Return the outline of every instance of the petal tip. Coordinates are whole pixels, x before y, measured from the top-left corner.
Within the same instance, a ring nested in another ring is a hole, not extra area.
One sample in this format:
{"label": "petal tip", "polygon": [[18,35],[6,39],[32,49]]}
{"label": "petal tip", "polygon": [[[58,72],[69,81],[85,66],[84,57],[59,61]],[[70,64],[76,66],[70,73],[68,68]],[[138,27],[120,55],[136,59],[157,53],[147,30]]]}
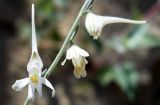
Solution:
{"label": "petal tip", "polygon": [[61,66],[65,66],[64,65],[66,61],[66,58],[62,63],[61,61]]}
{"label": "petal tip", "polygon": [[143,21],[137,21],[137,23],[142,24],[146,24],[148,22],[145,20],[141,20]]}
{"label": "petal tip", "polygon": [[55,95],[55,91],[52,91],[52,97],[56,96]]}
{"label": "petal tip", "polygon": [[17,90],[17,88],[14,83],[12,86],[12,89]]}
{"label": "petal tip", "polygon": [[16,91],[21,91],[21,89],[20,85],[16,79],[16,82],[12,85],[12,89],[14,89]]}

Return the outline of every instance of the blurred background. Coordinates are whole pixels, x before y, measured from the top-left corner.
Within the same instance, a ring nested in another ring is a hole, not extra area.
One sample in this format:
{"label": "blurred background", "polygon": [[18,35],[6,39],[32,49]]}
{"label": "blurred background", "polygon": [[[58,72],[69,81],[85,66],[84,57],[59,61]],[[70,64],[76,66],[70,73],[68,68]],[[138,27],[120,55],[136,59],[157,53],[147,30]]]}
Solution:
{"label": "blurred background", "polygon": [[[49,79],[55,88],[56,92],[56,96],[51,99],[51,90],[50,90],[44,86],[43,91],[43,97],[36,99],[33,105],[160,105],[160,11],[160,1],[156,0],[95,0],[92,10],[95,13],[101,15],[115,16],[137,20],[144,19],[148,20],[148,24],[142,25],[118,24],[111,24],[104,27],[103,32],[99,40],[95,40],[87,34],[84,24],[85,16],[82,20],[76,37],[74,42],[82,48],[89,52],[90,56],[87,59],[89,63],[86,68],[88,74],[86,78],[76,79],[73,75],[73,65],[69,60],[63,67],[59,64],[56,70],[49,78]],[[31,9],[31,3],[35,2],[36,20],[36,26],[38,41],[39,53],[44,64],[44,69],[49,67],[59,50],[84,1],[84,0],[28,0],[0,0],[0,105],[22,105],[27,96],[27,86],[24,91],[18,92],[14,91],[11,87],[15,80],[24,78],[28,76],[26,66],[30,58],[31,52]],[[66,57],[64,55],[61,61]]]}

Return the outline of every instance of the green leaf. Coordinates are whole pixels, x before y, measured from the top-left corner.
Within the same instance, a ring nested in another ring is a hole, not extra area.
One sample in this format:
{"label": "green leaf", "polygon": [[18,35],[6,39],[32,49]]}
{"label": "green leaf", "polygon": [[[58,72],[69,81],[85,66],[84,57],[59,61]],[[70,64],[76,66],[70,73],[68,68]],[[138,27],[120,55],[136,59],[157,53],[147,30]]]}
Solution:
{"label": "green leaf", "polygon": [[139,47],[143,41],[147,34],[147,33],[149,26],[147,25],[140,25],[142,26],[137,29],[139,30],[137,30],[133,33],[131,37],[130,37],[126,40],[126,44],[127,48],[133,50]]}
{"label": "green leaf", "polygon": [[99,82],[102,86],[105,86],[109,84],[113,79],[112,68],[104,68],[104,69],[99,71],[102,71],[98,74],[98,78],[97,78]]}
{"label": "green leaf", "polygon": [[129,80],[129,85],[133,88],[135,89],[137,87],[139,78],[139,75],[133,64],[133,63],[128,62],[124,64],[124,69],[126,73],[127,74],[130,81]]}
{"label": "green leaf", "polygon": [[125,53],[127,50],[124,44],[124,37],[121,36],[121,37],[116,36],[114,37],[110,40],[107,41],[107,45],[115,50],[119,53]]}
{"label": "green leaf", "polygon": [[113,75],[114,80],[121,88],[127,95],[130,100],[134,100],[135,96],[135,91],[138,84],[139,76],[137,72],[137,71],[132,63],[128,62],[127,62],[122,65],[116,65],[114,70],[113,68],[113,72],[114,76]]}
{"label": "green leaf", "polygon": [[124,70],[123,70],[121,66],[115,66],[113,70],[114,80],[124,91],[127,91],[128,87],[128,79],[126,75]]}

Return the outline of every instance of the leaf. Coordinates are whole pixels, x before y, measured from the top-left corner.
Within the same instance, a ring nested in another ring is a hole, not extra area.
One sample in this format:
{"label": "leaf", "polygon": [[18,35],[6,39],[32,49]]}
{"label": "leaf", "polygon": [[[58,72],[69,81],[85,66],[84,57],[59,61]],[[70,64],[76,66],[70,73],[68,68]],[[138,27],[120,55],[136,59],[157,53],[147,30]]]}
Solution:
{"label": "leaf", "polygon": [[122,37],[115,36],[117,37],[114,37],[110,40],[107,41],[107,45],[110,45],[108,46],[114,49],[119,53],[125,53],[127,50],[124,44],[124,39],[123,38],[125,37],[120,36]]}
{"label": "leaf", "polygon": [[97,78],[99,82],[102,86],[106,86],[107,85],[113,80],[112,69],[113,68],[104,68],[103,70],[99,70],[102,71],[98,74],[98,78]]}
{"label": "leaf", "polygon": [[142,25],[132,34],[133,35],[126,40],[126,44],[127,48],[133,50],[137,48],[141,45],[141,41],[142,43],[147,34],[147,31],[149,27],[148,25]]}
{"label": "leaf", "polygon": [[116,64],[114,71],[113,70],[114,75],[113,76],[114,80],[121,88],[127,95],[130,100],[134,100],[135,96],[135,91],[138,84],[139,76],[136,69],[134,67],[132,63],[128,62],[124,63],[123,65],[119,65],[117,66]]}
{"label": "leaf", "polygon": [[127,91],[128,87],[128,80],[126,75],[124,71],[121,66],[115,66],[114,68],[116,69],[113,69],[113,73],[114,81],[125,91]]}

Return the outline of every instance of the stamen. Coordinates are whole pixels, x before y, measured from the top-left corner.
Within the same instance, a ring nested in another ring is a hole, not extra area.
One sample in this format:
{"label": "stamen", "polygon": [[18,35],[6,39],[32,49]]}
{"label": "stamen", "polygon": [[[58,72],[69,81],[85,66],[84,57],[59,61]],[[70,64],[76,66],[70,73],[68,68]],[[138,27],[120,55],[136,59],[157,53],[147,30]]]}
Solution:
{"label": "stamen", "polygon": [[29,77],[32,82],[34,83],[38,83],[38,76],[37,75],[33,75]]}

